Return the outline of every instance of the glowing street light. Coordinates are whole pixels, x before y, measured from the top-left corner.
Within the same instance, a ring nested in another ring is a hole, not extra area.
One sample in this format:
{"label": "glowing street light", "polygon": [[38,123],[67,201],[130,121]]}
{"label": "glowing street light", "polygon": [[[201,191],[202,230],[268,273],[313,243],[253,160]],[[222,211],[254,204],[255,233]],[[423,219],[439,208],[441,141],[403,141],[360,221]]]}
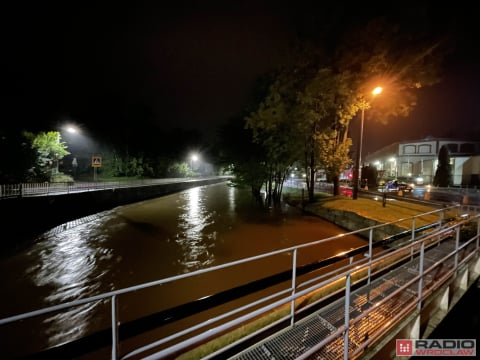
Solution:
{"label": "glowing street light", "polygon": [[198,159],[199,158],[197,154],[192,154],[190,158],[191,162],[190,161],[192,173],[194,170],[194,164]]}
{"label": "glowing street light", "polygon": [[[59,131],[57,131],[57,146],[62,146],[61,143],[61,131],[64,130],[69,133],[71,134],[75,134],[78,132],[77,128],[71,125],[66,125],[64,126],[60,126]],[[59,174],[59,160],[60,160],[57,155],[56,159],[55,174]],[[75,161],[76,163],[76,158]]]}
{"label": "glowing street light", "polygon": [[77,133],[77,129],[75,127],[71,126],[67,126],[65,129],[67,132],[72,133],[72,134]]}
{"label": "glowing street light", "polygon": [[[370,103],[365,100],[362,97],[360,106],[361,110],[361,118],[360,137],[357,150],[354,174],[354,179],[352,198],[357,200],[358,196],[359,176],[361,157],[363,141],[363,137],[364,119],[365,109],[369,107]],[[372,92],[373,97],[381,93],[383,89],[380,87],[376,87]]]}

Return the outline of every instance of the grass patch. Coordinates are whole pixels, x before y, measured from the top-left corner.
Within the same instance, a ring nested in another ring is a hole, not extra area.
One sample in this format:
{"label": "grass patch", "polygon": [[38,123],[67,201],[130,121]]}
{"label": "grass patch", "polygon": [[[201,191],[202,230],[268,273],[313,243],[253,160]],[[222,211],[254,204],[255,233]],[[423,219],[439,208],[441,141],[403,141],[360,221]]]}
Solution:
{"label": "grass patch", "polygon": [[[322,207],[336,210],[353,212],[363,217],[375,220],[382,223],[392,222],[411,217],[420,214],[430,212],[437,209],[435,207],[401,201],[397,201],[389,202],[384,208],[382,205],[382,200],[374,201],[370,199],[360,198],[355,200],[351,199],[337,199],[339,198],[326,201],[320,204]],[[438,221],[440,215],[436,214],[431,215],[427,215],[418,219],[427,223],[432,223]],[[421,226],[426,224],[416,224]]]}
{"label": "grass patch", "polygon": [[[308,197],[308,193],[306,189],[290,188],[287,187],[283,189],[282,193],[283,199],[285,202],[292,206],[300,207],[309,203]],[[331,194],[323,192],[314,192],[314,202],[316,202],[331,198],[333,198]]]}

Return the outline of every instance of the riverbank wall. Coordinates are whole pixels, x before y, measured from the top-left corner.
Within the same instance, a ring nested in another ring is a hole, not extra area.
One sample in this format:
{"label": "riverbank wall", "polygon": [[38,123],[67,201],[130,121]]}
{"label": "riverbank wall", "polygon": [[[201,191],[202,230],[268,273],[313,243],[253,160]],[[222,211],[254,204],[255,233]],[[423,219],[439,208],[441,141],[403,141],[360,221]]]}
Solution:
{"label": "riverbank wall", "polygon": [[24,239],[46,231],[54,227],[69,221],[123,205],[150,199],[174,193],[195,187],[214,184],[228,181],[229,177],[217,177],[205,179],[190,179],[184,181],[142,186],[109,188],[90,191],[62,194],[4,199],[0,200],[1,226],[1,246],[14,246]]}
{"label": "riverbank wall", "polygon": [[[385,224],[370,218],[361,216],[352,211],[338,210],[322,206],[321,202],[317,202],[319,203],[307,204],[304,209],[305,212],[322,218],[350,232],[378,225],[382,225]],[[372,235],[373,237],[373,241],[379,241],[389,237],[394,234],[398,234],[403,232],[407,229],[391,224],[389,225],[385,225],[375,230]],[[356,234],[366,239],[369,239],[369,230]]]}

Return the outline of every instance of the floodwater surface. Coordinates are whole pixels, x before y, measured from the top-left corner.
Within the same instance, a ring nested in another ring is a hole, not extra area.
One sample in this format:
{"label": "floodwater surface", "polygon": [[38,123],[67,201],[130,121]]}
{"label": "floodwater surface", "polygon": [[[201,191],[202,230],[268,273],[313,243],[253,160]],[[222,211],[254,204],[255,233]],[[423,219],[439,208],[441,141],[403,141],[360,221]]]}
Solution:
{"label": "floodwater surface", "polygon": [[[6,317],[54,305],[222,264],[279,249],[287,248],[344,233],[344,230],[315,216],[303,215],[298,209],[286,206],[279,210],[264,209],[252,200],[249,191],[236,188],[224,183],[194,188],[170,195],[119,207],[61,225],[33,239],[29,247],[13,255],[0,259],[0,270],[2,274],[0,318]],[[80,306],[65,312],[55,313],[41,320],[0,327],[0,343],[8,355],[56,344],[81,336],[94,329],[103,328],[109,321],[109,307],[100,301]],[[218,272],[212,276],[184,282],[181,288],[161,287],[154,292],[147,292],[138,297],[119,299],[120,320],[133,319],[158,310],[176,305],[274,273],[291,268],[291,258],[283,255],[275,257],[259,266],[232,272]],[[321,250],[299,252],[299,263],[308,263],[366,244],[363,239],[352,235],[322,245]],[[25,338],[33,339],[26,347]]]}

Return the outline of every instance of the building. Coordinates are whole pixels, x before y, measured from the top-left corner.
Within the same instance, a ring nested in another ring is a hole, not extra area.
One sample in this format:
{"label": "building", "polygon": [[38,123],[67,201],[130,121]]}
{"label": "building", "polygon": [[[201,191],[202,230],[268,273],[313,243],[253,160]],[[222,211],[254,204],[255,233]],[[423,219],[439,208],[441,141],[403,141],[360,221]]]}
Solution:
{"label": "building", "polygon": [[387,178],[410,177],[418,178],[418,183],[422,182],[426,184],[432,184],[438,164],[438,155],[442,146],[446,146],[449,150],[452,173],[452,185],[457,186],[480,186],[480,142],[454,139],[442,139],[428,138],[423,140],[418,140],[398,142],[385,147],[373,153],[368,154],[365,158],[364,165],[367,165],[376,167],[380,178]]}

